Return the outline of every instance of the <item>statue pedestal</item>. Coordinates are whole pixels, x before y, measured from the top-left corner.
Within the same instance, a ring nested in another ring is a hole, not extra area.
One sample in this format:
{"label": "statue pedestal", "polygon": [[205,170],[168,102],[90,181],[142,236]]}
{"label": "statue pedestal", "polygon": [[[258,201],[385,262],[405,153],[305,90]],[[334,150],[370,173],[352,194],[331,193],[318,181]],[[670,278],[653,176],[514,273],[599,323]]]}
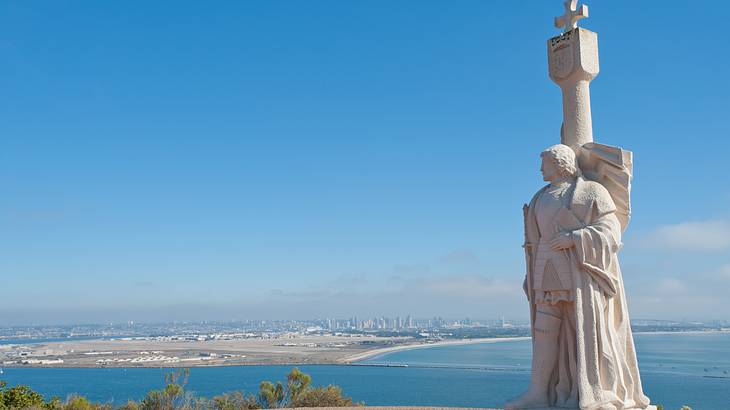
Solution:
{"label": "statue pedestal", "polygon": [[[529,410],[572,410],[567,408],[563,407],[530,407]],[[636,408],[630,409],[624,409],[627,410],[658,410],[657,407],[658,406],[650,405],[643,409]],[[576,408],[575,410],[580,410]]]}

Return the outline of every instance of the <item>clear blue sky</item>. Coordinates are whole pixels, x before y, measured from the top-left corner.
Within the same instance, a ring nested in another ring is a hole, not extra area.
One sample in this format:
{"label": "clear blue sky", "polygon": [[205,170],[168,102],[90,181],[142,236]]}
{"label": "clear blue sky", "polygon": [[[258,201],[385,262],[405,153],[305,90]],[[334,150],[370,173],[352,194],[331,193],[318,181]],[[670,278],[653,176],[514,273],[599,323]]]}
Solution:
{"label": "clear blue sky", "polygon": [[[521,207],[541,185],[538,152],[560,140],[561,100],[559,89],[547,77],[545,40],[557,33],[551,19],[562,12],[562,1],[236,1],[205,3],[198,1],[15,1],[0,4],[0,323],[24,323],[271,318],[384,315],[527,318],[527,306],[520,290],[523,271]],[[596,140],[635,151],[634,212],[621,257],[634,318],[730,319],[730,305],[725,294],[730,287],[730,73],[730,6],[726,1],[593,0],[583,26],[599,33],[601,73],[591,86]]]}

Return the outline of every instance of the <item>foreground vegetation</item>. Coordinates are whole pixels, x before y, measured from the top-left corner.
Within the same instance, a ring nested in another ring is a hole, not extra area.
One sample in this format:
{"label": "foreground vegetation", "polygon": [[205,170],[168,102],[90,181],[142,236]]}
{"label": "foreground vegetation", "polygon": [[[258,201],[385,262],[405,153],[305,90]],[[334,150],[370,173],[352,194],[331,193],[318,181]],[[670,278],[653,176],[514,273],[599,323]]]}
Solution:
{"label": "foreground vegetation", "polygon": [[[241,391],[228,392],[209,399],[185,390],[190,372],[188,368],[165,374],[165,388],[148,392],[141,401],[129,401],[121,405],[109,403],[95,403],[80,395],[71,395],[63,401],[56,397],[46,400],[40,393],[33,391],[30,387],[21,385],[10,387],[4,382],[0,380],[0,410],[22,409],[41,410],[214,410],[241,410],[313,407],[340,407],[363,406],[363,403],[353,403],[352,399],[343,395],[340,387],[332,385],[315,387],[311,386],[312,378],[295,367],[288,373],[285,383],[265,381],[260,384],[258,395],[251,394],[247,395]],[[692,410],[689,406],[684,406],[679,410]],[[659,405],[657,410],[664,410],[663,406]]]}
{"label": "foreground vegetation", "polygon": [[80,395],[71,395],[63,401],[56,397],[47,400],[40,393],[33,391],[30,387],[21,385],[10,387],[4,382],[0,380],[0,410],[13,409],[54,410],[109,410],[113,409],[128,410],[224,410],[271,409],[289,407],[343,407],[361,405],[353,403],[352,399],[343,395],[340,387],[332,385],[315,387],[311,386],[311,376],[293,367],[284,383],[265,381],[261,383],[258,395],[251,394],[247,395],[241,391],[228,392],[214,397],[210,399],[196,395],[186,389],[190,369],[179,370],[165,375],[165,388],[148,392],[141,401],[129,401],[121,405],[108,403],[95,403]]}

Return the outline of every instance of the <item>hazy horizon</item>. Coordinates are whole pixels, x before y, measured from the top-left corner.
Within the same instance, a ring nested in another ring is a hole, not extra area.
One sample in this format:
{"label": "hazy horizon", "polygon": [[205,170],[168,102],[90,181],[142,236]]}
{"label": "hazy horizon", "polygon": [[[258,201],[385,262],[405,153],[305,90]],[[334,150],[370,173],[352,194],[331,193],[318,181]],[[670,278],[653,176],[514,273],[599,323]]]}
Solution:
{"label": "hazy horizon", "polygon": [[[189,320],[184,319],[160,320],[149,319],[145,320],[126,320],[68,321],[60,320],[52,322],[32,322],[16,323],[8,321],[0,325],[0,327],[13,328],[35,327],[110,326],[130,326],[143,325],[148,326],[178,324],[232,324],[265,321],[274,322],[286,322],[290,321],[305,322],[311,322],[329,319],[344,320],[355,318],[359,321],[380,318],[394,319],[398,317],[405,319],[409,314],[396,315],[392,314],[380,314],[378,315],[346,315],[342,316],[328,315],[313,317],[300,317],[278,318],[273,317],[247,318],[237,317]],[[422,321],[439,318],[447,322],[454,322],[468,319],[473,322],[485,325],[503,320],[507,323],[518,325],[528,325],[528,318],[512,318],[500,316],[490,317],[450,316],[437,315],[429,317],[421,316],[413,316],[414,320]],[[708,325],[715,324],[729,324],[730,320],[724,319],[702,318],[691,318],[663,319],[643,317],[631,317],[632,322],[663,322],[685,324],[699,323]],[[124,317],[118,313],[110,317]]]}

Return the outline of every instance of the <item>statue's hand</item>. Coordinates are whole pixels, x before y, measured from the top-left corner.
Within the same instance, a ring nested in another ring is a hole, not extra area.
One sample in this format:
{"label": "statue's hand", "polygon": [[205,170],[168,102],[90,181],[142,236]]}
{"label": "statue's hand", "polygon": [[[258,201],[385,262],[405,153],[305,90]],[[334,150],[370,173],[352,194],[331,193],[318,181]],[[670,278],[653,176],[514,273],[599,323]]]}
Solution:
{"label": "statue's hand", "polygon": [[553,250],[557,251],[570,248],[574,246],[574,244],[570,234],[566,233],[567,234],[560,234],[550,242],[550,246]]}

